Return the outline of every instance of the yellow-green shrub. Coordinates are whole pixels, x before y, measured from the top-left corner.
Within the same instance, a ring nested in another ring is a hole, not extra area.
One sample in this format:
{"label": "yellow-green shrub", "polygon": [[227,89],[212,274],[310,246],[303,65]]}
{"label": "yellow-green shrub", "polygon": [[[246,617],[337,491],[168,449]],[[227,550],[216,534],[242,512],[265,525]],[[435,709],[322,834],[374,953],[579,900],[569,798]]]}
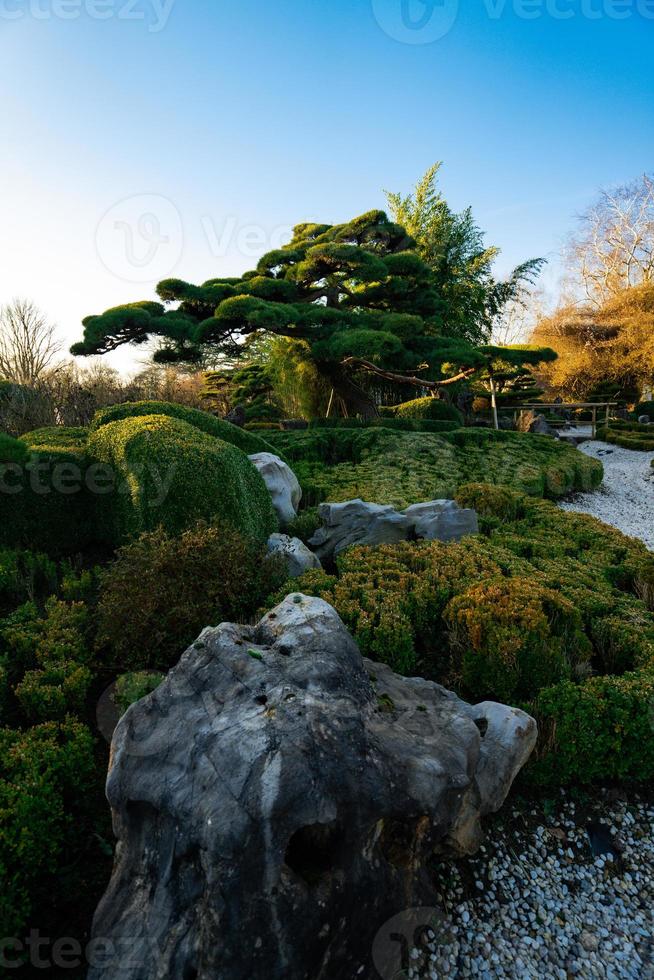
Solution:
{"label": "yellow-green shrub", "polygon": [[161,526],[171,533],[179,533],[199,520],[229,524],[254,540],[263,541],[277,528],[270,495],[260,474],[241,450],[174,418],[157,415],[132,417],[102,425],[89,437],[89,455],[111,467],[118,480],[117,490],[105,498],[105,532],[110,542],[117,545],[143,532]]}
{"label": "yellow-green shrub", "polygon": [[454,654],[453,675],[460,675],[460,689],[475,700],[493,699],[510,702],[535,696],[542,688],[571,677],[589,661],[591,645],[582,632],[581,616],[572,603],[536,582],[519,578],[495,578],[472,587],[451,600],[443,615],[451,630],[450,643]]}
{"label": "yellow-green shrub", "polygon": [[107,424],[128,419],[154,415],[170,417],[186,423],[211,436],[240,449],[248,455],[272,451],[270,446],[264,439],[206,412],[172,403],[156,401],[142,401],[113,405],[99,410],[95,415],[90,427],[91,431],[96,431]]}

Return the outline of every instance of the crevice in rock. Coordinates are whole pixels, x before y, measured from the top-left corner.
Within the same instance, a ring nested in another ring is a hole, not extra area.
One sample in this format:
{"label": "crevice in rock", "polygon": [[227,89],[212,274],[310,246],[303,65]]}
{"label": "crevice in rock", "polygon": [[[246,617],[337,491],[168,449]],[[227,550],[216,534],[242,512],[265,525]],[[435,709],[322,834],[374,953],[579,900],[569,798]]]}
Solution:
{"label": "crevice in rock", "polygon": [[302,827],[295,832],[290,839],[285,852],[285,864],[308,885],[314,887],[331,874],[334,869],[343,838],[343,832],[337,821],[325,824],[316,823]]}

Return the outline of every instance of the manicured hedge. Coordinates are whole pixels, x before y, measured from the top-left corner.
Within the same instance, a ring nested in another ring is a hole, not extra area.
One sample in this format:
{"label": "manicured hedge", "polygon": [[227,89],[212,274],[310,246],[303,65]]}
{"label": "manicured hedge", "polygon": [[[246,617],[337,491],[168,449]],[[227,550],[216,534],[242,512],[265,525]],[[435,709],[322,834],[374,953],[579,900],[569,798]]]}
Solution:
{"label": "manicured hedge", "polygon": [[34,430],[20,437],[22,441],[33,451],[39,452],[62,451],[69,451],[81,455],[85,453],[88,439],[89,429],[84,427],[75,427],[53,426]]}
{"label": "manicured hedge", "polygon": [[303,488],[305,507],[325,501],[339,501],[360,497],[365,500],[401,507],[427,500],[453,496],[460,485],[475,481],[508,485],[536,496],[558,498],[574,490],[589,490],[599,485],[603,475],[602,465],[574,448],[544,436],[482,429],[463,429],[442,433],[395,432],[383,427],[370,427],[365,429],[323,428],[297,432],[269,433],[269,441],[289,460]]}
{"label": "manicured hedge", "polygon": [[438,399],[427,397],[409,401],[395,406],[381,408],[381,414],[401,419],[455,421],[459,426],[463,425],[463,415],[456,407]]}
{"label": "manicured hedge", "polygon": [[597,429],[597,438],[618,446],[636,451],[644,451],[649,452],[654,451],[654,425],[649,425],[619,421],[613,421],[609,427],[603,426]]}
{"label": "manicured hedge", "polygon": [[95,544],[95,500],[89,489],[87,474],[92,462],[86,455],[84,430],[62,428],[40,429],[15,441],[0,435],[0,546],[27,547],[53,555],[72,554]]}
{"label": "manicured hedge", "polygon": [[117,485],[113,493],[105,498],[101,513],[104,537],[115,546],[141,533],[161,526],[170,533],[178,533],[200,520],[225,522],[254,540],[263,541],[276,529],[276,521],[270,495],[258,471],[240,450],[173,417],[163,415],[139,416],[109,422],[94,430],[89,437],[88,452],[92,458],[110,466],[117,477]]}
{"label": "manicured hedge", "polygon": [[452,431],[458,428],[461,423],[451,420],[414,419],[407,417],[391,417],[384,415],[380,418],[365,421],[357,418],[336,418],[332,419],[326,418],[314,419],[309,424],[309,429],[367,429],[373,427],[379,427],[391,430],[411,432],[441,432]]}
{"label": "manicured hedge", "polygon": [[136,417],[157,415],[170,417],[184,422],[204,432],[240,449],[248,455],[271,451],[271,447],[264,439],[216,417],[208,413],[171,403],[152,401],[142,401],[115,405],[99,410],[91,423],[91,431],[95,431],[110,423]]}

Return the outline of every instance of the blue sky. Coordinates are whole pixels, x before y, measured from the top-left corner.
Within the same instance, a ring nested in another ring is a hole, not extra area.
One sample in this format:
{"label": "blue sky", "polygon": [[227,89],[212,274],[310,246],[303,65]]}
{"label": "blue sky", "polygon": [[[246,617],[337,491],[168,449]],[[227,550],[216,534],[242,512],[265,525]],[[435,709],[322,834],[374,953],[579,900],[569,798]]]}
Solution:
{"label": "blue sky", "polygon": [[[20,294],[33,298],[58,323],[67,343],[79,338],[81,317],[124,301],[151,297],[157,279],[173,274],[192,281],[250,269],[257,256],[283,239],[289,226],[302,220],[339,221],[384,203],[383,188],[405,191],[434,160],[443,160],[442,187],[453,207],[471,206],[490,243],[501,246],[500,274],[528,256],[550,256],[549,285],[558,274],[557,253],[577,214],[601,187],[654,170],[654,0],[458,0],[330,0],[275,0],[0,0],[0,83],[2,87],[0,303]],[[124,352],[112,358],[122,367],[132,367],[135,356]]]}

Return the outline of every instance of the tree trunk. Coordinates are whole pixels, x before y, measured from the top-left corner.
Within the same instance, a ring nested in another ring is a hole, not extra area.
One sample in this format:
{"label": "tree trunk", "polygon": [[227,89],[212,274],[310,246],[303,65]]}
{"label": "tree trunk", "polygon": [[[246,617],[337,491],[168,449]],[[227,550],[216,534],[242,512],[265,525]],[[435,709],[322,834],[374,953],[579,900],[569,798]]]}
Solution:
{"label": "tree trunk", "polygon": [[344,408],[345,417],[360,416],[365,420],[379,418],[379,413],[377,407],[372,399],[363,389],[350,379],[344,370],[338,365],[333,365],[328,368],[320,367],[321,374],[327,377],[333,388],[336,396],[340,399]]}
{"label": "tree trunk", "polygon": [[497,407],[496,385],[492,369],[489,369],[489,379],[491,395],[491,401],[493,416],[494,428],[499,431],[499,423]]}

